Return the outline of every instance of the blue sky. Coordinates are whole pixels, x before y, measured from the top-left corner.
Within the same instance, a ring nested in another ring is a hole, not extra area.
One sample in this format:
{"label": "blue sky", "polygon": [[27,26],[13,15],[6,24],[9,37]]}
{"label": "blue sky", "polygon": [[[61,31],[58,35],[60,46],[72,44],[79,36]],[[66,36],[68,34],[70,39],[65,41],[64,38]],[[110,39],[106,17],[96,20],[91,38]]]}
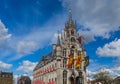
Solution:
{"label": "blue sky", "polygon": [[32,75],[32,71],[34,67],[40,59],[43,52],[46,56],[51,50],[52,48],[51,44],[56,42],[56,39],[57,31],[63,31],[65,22],[67,21],[68,15],[68,9],[70,8],[72,9],[73,19],[76,20],[77,24],[78,33],[84,36],[85,40],[85,44],[84,45],[87,51],[87,55],[90,56],[90,64],[87,69],[88,74],[91,75],[100,69],[104,67],[106,71],[107,70],[118,76],[120,73],[118,72],[120,69],[120,15],[120,4],[119,6],[120,1],[118,0],[90,0],[92,1],[86,0],[33,0],[1,0],[0,3],[0,54],[0,61],[1,67],[0,65],[0,70],[14,72],[14,76],[17,77],[18,74],[23,74],[27,72],[30,76]]}

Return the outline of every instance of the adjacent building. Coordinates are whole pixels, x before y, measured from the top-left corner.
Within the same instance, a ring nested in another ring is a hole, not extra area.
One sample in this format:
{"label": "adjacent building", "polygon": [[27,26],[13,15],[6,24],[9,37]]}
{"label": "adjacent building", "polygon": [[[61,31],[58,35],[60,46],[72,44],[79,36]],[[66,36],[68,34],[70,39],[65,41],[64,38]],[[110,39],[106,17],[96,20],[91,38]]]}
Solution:
{"label": "adjacent building", "polygon": [[2,72],[1,70],[0,75],[0,84],[13,84],[13,73],[9,72]]}
{"label": "adjacent building", "polygon": [[22,76],[18,78],[17,84],[31,84],[31,79],[27,76]]}
{"label": "adjacent building", "polygon": [[64,32],[60,33],[58,33],[58,37],[57,44],[53,44],[53,50],[46,56],[42,56],[42,58],[36,66],[33,72],[33,83],[31,84],[87,84],[86,75],[86,66],[88,65],[89,59],[87,55],[86,56],[86,51],[84,47],[83,46],[82,39],[83,37],[78,34],[76,30],[76,26],[77,26],[75,22],[72,18],[72,14],[70,10],[68,20],[65,24]]}

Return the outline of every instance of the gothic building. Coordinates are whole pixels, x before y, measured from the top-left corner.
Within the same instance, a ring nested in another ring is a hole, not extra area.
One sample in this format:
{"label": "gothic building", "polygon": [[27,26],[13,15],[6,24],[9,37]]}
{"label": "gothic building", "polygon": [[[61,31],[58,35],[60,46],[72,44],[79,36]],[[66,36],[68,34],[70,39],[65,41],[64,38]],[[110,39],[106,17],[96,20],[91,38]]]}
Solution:
{"label": "gothic building", "polygon": [[88,64],[89,60],[87,56],[86,55],[86,51],[83,47],[82,40],[82,36],[78,36],[80,35],[76,32],[76,24],[73,20],[71,11],[69,11],[69,15],[68,20],[65,24],[64,32],[60,34],[59,32],[58,37],[58,39],[57,44],[53,44],[53,49],[51,53],[46,56],[43,56],[42,58],[36,66],[33,72],[33,84],[87,84],[86,79],[86,67]]}
{"label": "gothic building", "polygon": [[0,75],[0,84],[13,84],[13,73],[9,72],[2,72],[1,70]]}

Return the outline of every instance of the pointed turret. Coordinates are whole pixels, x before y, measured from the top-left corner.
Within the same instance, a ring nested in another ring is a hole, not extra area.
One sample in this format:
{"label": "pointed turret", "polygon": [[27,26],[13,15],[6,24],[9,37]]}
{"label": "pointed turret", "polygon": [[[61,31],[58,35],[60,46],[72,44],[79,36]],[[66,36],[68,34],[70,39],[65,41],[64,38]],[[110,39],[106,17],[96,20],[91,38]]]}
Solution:
{"label": "pointed turret", "polygon": [[44,55],[44,53],[42,53],[42,57],[41,61],[43,61],[44,65],[46,64],[46,60],[47,60]]}
{"label": "pointed turret", "polygon": [[58,30],[58,37],[57,44],[59,47],[61,43],[60,40],[60,35],[59,37],[60,34]]}

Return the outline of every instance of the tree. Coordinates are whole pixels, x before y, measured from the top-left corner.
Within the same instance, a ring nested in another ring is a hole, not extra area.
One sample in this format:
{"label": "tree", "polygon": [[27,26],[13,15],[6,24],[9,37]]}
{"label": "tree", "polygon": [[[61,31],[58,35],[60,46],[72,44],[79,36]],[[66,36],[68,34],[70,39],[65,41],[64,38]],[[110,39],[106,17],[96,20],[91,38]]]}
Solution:
{"label": "tree", "polygon": [[102,82],[104,84],[112,84],[113,80],[109,72],[105,71],[103,72],[99,72],[95,74],[93,75],[95,76],[93,76],[95,80],[93,81],[96,82]]}

